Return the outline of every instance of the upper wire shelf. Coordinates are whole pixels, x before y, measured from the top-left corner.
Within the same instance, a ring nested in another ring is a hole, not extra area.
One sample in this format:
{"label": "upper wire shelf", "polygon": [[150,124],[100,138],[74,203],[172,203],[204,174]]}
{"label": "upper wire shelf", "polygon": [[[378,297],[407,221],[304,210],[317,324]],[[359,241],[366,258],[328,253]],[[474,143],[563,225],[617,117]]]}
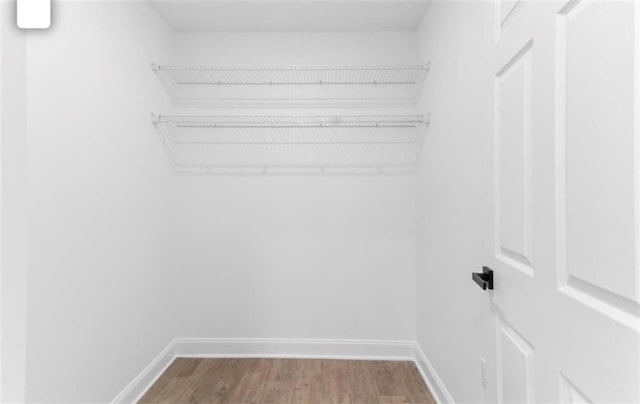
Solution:
{"label": "upper wire shelf", "polygon": [[152,64],[153,70],[168,75],[177,85],[355,85],[390,85],[415,84],[421,81],[429,69],[429,65],[370,66],[270,66],[266,67],[244,66],[192,66],[160,65]]}
{"label": "upper wire shelf", "polygon": [[152,64],[152,68],[176,106],[229,108],[253,106],[260,107],[373,107],[403,107],[412,108],[416,106],[429,65],[367,66],[267,66],[263,67],[251,66],[189,66]]}

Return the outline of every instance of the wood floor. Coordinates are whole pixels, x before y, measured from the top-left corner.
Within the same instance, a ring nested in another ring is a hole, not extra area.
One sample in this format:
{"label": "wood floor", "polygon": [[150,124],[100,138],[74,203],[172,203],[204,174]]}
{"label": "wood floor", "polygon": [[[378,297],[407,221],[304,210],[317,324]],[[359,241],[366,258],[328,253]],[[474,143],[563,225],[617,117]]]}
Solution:
{"label": "wood floor", "polygon": [[436,403],[413,362],[300,359],[194,359],[180,358],[175,360],[143,397],[140,403],[354,403]]}

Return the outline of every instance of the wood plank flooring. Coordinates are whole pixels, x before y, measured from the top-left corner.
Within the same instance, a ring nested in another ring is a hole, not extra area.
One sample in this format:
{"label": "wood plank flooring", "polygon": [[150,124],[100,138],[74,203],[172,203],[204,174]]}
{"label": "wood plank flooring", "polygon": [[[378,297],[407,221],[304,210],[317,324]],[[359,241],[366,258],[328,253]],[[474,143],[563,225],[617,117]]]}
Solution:
{"label": "wood plank flooring", "polygon": [[227,359],[177,358],[145,394],[139,403],[354,403],[436,403],[413,362],[300,359]]}

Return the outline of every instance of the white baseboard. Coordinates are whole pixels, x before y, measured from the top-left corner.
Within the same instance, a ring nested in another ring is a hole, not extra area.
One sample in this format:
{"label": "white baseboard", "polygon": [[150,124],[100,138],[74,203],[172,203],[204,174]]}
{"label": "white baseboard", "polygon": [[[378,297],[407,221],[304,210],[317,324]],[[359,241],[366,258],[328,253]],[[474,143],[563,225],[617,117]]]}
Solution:
{"label": "white baseboard", "polygon": [[414,355],[413,351],[415,343],[411,341],[346,340],[302,339],[236,339],[214,338],[179,338],[175,341],[175,357],[276,357],[336,359],[356,359],[413,360]]}
{"label": "white baseboard", "polygon": [[155,382],[164,372],[173,361],[175,357],[174,353],[175,341],[172,341],[167,347],[162,350],[158,356],[154,358],[150,364],[112,401],[112,404],[121,403],[136,403],[143,395]]}
{"label": "white baseboard", "polygon": [[150,388],[176,357],[199,357],[220,358],[225,357],[244,358],[305,358],[371,360],[399,360],[414,361],[425,381],[439,403],[454,403],[444,385],[418,345],[413,341],[355,340],[299,339],[238,339],[216,338],[176,338],[112,401],[112,404],[135,403]]}
{"label": "white baseboard", "polygon": [[438,403],[449,403],[453,404],[455,403],[442,380],[439,376],[419,345],[420,344],[415,343],[415,363],[429,389]]}

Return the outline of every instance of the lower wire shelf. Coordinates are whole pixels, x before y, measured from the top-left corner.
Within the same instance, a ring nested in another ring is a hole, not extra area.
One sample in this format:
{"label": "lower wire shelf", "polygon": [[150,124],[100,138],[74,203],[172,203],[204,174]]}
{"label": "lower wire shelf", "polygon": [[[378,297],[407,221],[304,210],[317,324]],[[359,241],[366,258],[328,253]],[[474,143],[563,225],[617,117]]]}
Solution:
{"label": "lower wire shelf", "polygon": [[344,115],[332,116],[324,115],[302,116],[202,116],[152,115],[152,119],[162,141],[174,171],[181,174],[210,175],[302,174],[311,175],[336,174],[393,174],[412,173],[416,170],[425,134],[429,121],[422,115]]}

